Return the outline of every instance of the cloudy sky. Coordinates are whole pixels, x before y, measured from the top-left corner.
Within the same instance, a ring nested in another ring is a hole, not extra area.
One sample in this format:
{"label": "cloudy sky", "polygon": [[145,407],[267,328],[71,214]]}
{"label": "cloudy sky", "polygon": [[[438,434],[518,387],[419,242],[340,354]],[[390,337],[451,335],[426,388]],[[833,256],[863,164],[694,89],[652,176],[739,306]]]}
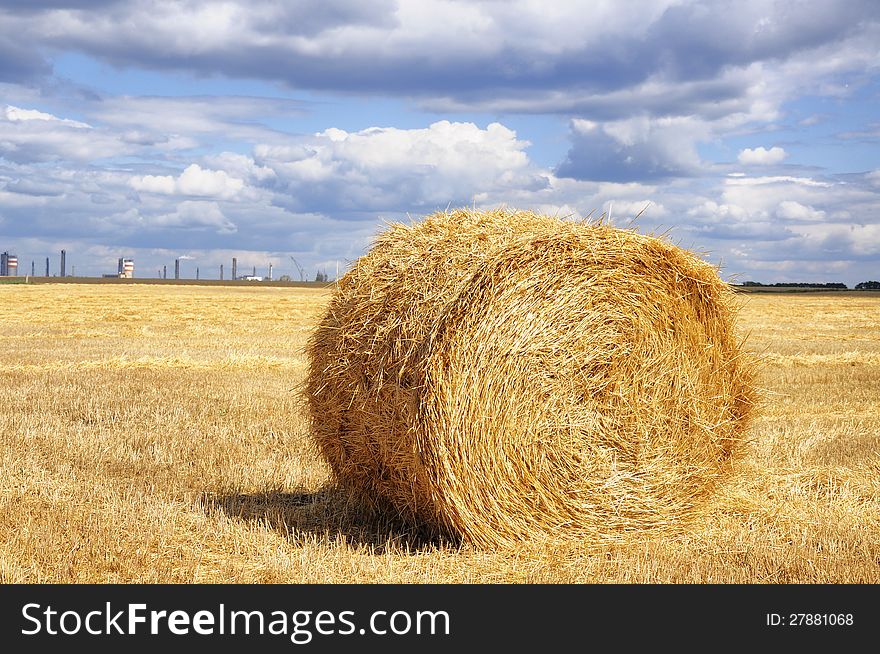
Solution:
{"label": "cloudy sky", "polygon": [[855,282],[880,278],[880,4],[874,0],[587,1],[506,0],[318,0],[246,2],[242,0],[0,0],[0,249],[19,255],[20,273],[59,269],[59,250],[67,249],[68,275],[113,273],[119,256],[134,257],[137,277],[153,276],[180,257],[183,276],[219,277],[219,266],[237,256],[240,271],[274,269],[274,275],[341,271],[364,252],[384,221],[413,219],[449,206],[511,207],[576,217],[607,213],[614,223],[660,234],[708,256],[729,280]]}

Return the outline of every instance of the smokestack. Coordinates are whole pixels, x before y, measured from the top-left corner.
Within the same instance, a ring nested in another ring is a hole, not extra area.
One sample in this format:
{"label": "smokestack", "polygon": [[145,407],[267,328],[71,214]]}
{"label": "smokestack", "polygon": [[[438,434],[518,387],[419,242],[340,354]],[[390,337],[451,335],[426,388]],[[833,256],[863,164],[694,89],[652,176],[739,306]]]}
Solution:
{"label": "smokestack", "polygon": [[234,256],[232,259],[232,275],[231,279],[236,281],[237,277],[237,260]]}
{"label": "smokestack", "polygon": [[62,249],[61,251],[60,270],[60,276],[63,278],[66,274],[66,251]]}
{"label": "smokestack", "polygon": [[175,270],[174,277],[175,279],[179,279],[179,259],[175,259]]}
{"label": "smokestack", "polygon": [[223,280],[224,278],[224,268],[223,264],[220,264],[220,280]]}
{"label": "smokestack", "polygon": [[32,266],[31,275],[32,277],[35,276],[35,262],[36,261],[32,260]]}
{"label": "smokestack", "polygon": [[196,280],[200,279],[199,278],[199,267],[197,267],[196,270]]}
{"label": "smokestack", "polygon": [[50,276],[50,258],[46,256],[45,269],[45,276],[48,277]]}
{"label": "smokestack", "polygon": [[163,265],[162,277],[163,279],[167,279],[167,266],[165,265]]}
{"label": "smokestack", "polygon": [[253,266],[253,271],[252,276],[255,277],[256,277],[256,268],[257,267]]}
{"label": "smokestack", "polygon": [[271,281],[272,281],[272,264],[270,261],[268,269],[268,280]]}

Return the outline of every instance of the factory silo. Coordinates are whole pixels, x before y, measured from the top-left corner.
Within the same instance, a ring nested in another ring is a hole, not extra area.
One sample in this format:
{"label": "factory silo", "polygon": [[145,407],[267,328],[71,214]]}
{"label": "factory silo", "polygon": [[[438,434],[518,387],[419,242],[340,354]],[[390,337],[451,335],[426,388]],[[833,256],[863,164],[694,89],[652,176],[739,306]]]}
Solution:
{"label": "factory silo", "polygon": [[133,278],[134,268],[134,264],[133,259],[127,258],[118,258],[118,276],[121,278]]}
{"label": "factory silo", "polygon": [[0,256],[0,276],[17,276],[18,264],[18,259],[16,255],[10,254],[7,252],[3,252]]}

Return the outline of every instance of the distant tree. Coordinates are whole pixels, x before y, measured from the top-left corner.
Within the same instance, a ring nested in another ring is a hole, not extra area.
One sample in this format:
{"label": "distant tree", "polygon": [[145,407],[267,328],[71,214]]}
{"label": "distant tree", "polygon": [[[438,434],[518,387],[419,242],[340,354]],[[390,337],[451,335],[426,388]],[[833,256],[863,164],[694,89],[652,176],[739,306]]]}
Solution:
{"label": "distant tree", "polygon": [[289,274],[284,274],[279,277],[278,281],[285,282],[291,282],[291,278]]}
{"label": "distant tree", "polygon": [[328,280],[328,276],[326,272],[322,271],[318,271],[316,274],[315,281],[318,282],[327,282]]}
{"label": "distant tree", "polygon": [[880,282],[871,280],[859,283],[855,287],[856,290],[880,290]]}

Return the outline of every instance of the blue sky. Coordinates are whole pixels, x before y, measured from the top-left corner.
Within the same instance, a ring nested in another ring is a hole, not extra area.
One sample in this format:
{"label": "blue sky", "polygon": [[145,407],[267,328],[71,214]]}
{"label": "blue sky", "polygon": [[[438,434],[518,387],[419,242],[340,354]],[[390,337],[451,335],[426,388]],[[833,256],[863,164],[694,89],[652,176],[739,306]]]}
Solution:
{"label": "blue sky", "polygon": [[119,256],[134,257],[137,276],[149,276],[181,257],[183,275],[212,278],[236,256],[241,269],[297,276],[291,256],[313,277],[318,269],[334,274],[362,254],[385,221],[415,218],[449,206],[510,207],[575,216],[608,214],[621,226],[645,209],[634,225],[642,232],[659,232],[721,264],[722,277],[736,280],[845,282],[880,278],[880,7],[873,1],[714,1],[650,0],[631,2],[316,0],[269,2],[0,0],[0,249],[19,255],[20,272],[43,271],[47,255],[56,274],[62,247],[77,274],[111,273]]}

